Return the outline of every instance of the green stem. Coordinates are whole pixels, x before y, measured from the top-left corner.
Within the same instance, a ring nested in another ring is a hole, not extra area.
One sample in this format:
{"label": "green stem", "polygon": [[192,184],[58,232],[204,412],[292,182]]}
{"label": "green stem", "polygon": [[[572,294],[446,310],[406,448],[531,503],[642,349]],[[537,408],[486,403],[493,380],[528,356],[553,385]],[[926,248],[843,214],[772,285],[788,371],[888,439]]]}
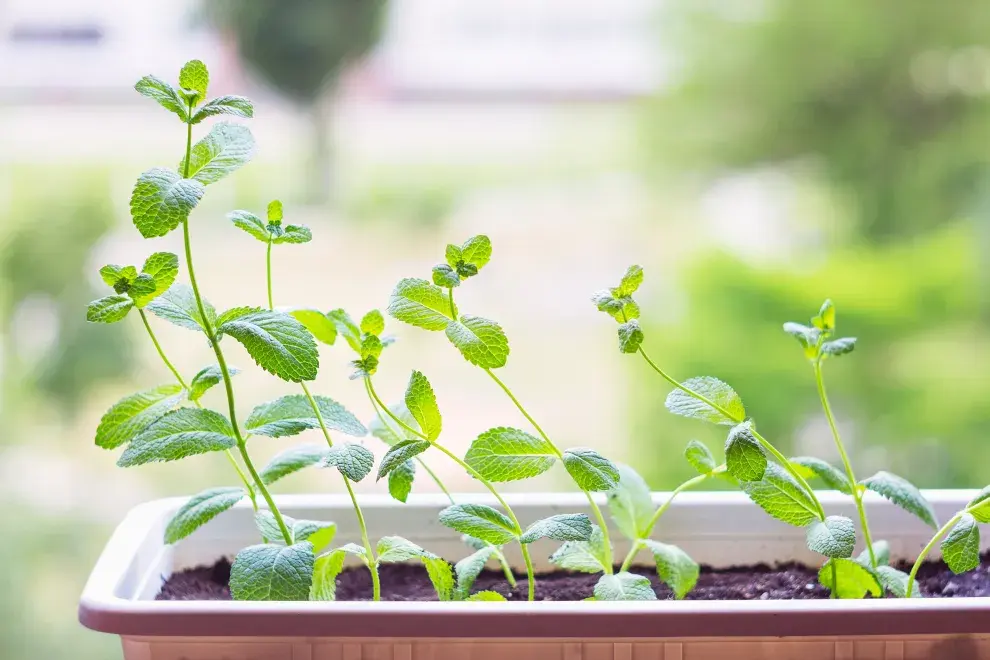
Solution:
{"label": "green stem", "polygon": [[940,528],[924,548],[914,564],[909,574],[906,592],[906,597],[911,598],[917,573],[924,560],[934,547],[962,517],[968,510],[965,509],[955,514],[946,524]]}
{"label": "green stem", "polygon": [[[522,405],[507,386],[488,368],[482,369],[494,380],[514,404],[519,411],[528,421],[555,453],[558,459],[563,459],[563,454]],[[604,536],[605,561],[605,571],[607,575],[613,573],[613,563],[611,543],[608,529],[601,511],[590,492],[582,488],[591,509]]]}
{"label": "green stem", "polygon": [[875,569],[877,564],[863,499],[850,460],[842,442],[827,395],[822,374],[821,356],[813,362],[816,383],[822,406],[846,472],[855,504],[857,509],[871,565]]}
{"label": "green stem", "polygon": [[272,269],[271,264],[272,244],[272,240],[269,238],[267,245],[266,258],[266,272],[267,288],[268,306],[271,311],[274,307],[273,303],[272,282]]}
{"label": "green stem", "polygon": [[453,291],[453,287],[448,287],[448,297],[451,315],[451,320],[457,321],[457,317],[454,300]]}

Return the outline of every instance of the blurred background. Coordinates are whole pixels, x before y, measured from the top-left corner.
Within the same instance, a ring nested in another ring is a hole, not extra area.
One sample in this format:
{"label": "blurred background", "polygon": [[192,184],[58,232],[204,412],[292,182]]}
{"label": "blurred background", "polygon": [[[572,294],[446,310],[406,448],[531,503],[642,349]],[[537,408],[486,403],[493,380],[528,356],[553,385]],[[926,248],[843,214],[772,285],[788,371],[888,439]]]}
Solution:
{"label": "blurred background", "polygon": [[[668,415],[662,405],[669,388],[638,359],[617,352],[616,325],[588,302],[592,291],[615,285],[627,265],[640,262],[648,274],[640,293],[648,351],[676,377],[714,374],[734,385],[764,432],[787,453],[836,458],[808,365],[780,323],[810,318],[826,296],[836,302],[840,334],[859,336],[857,352],[828,364],[827,377],[843,435],[861,475],[886,467],[926,487],[977,487],[987,482],[990,369],[990,5],[962,0],[839,0],[811,3],[782,0],[233,0],[0,0],[0,502],[0,564],[0,658],[44,659],[70,647],[76,660],[118,657],[116,639],[83,631],[74,620],[77,595],[107,536],[129,507],[144,500],[234,483],[225,459],[214,456],[125,471],[92,442],[99,417],[119,396],[169,380],[135,315],[112,327],[86,324],[85,304],[108,293],[96,272],[105,263],[139,264],[154,250],[182,251],[175,235],[144,242],[128,219],[129,190],[141,170],[179,162],[184,130],[169,113],[132,91],[133,82],[149,72],[175,83],[182,62],[199,57],[211,68],[211,95],[241,93],[255,100],[256,161],[211,189],[190,220],[201,286],[217,308],[264,303],[264,248],[224,219],[234,207],[261,213],[270,199],[285,200],[287,221],[311,226],[314,242],[275,250],[275,304],[347,308],[356,318],[372,307],[385,308],[392,285],[403,276],[427,277],[448,243],[486,232],[495,244],[492,264],[458,291],[461,310],[500,320],[513,346],[503,377],[558,444],[591,446],[618,460],[632,460],[656,489],[669,489],[691,473],[680,454],[688,439],[701,439],[720,454],[722,431]],[[400,342],[386,352],[377,382],[383,397],[398,401],[411,368],[423,369],[438,390],[448,444],[461,450],[492,424],[526,426],[509,401],[439,335],[389,323]],[[326,348],[315,388],[369,419],[372,413],[359,383],[347,380],[347,348]],[[246,370],[235,379],[241,410],[295,390],[253,368],[248,356],[231,342],[229,360]],[[164,349],[187,376],[212,361],[202,338],[152,319]],[[280,491],[335,491],[338,483],[315,470],[279,483]],[[434,468],[456,489],[475,488],[456,468],[434,457]],[[251,448],[260,463],[298,438],[257,441]],[[526,489],[564,489],[568,481],[556,471]],[[206,402],[223,403],[218,387]]]}

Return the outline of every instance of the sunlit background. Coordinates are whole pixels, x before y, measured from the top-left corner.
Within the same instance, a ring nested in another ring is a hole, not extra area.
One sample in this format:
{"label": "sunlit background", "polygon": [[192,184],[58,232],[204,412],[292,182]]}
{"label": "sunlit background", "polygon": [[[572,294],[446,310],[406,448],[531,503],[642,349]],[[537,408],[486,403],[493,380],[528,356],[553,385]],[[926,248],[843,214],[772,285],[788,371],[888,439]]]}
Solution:
{"label": "sunlit background", "polygon": [[[719,450],[722,432],[665,413],[667,386],[636,357],[618,353],[615,324],[588,302],[592,291],[614,285],[628,263],[642,263],[645,346],[676,376],[717,375],[737,388],[763,432],[789,454],[836,455],[799,345],[779,330],[785,320],[807,321],[826,296],[836,302],[840,333],[860,337],[856,353],[830,364],[827,375],[840,425],[860,473],[888,467],[924,486],[982,486],[987,480],[990,367],[990,5],[963,0],[699,1],[613,0],[242,0],[238,1],[0,0],[0,501],[0,658],[34,660],[71,649],[74,660],[117,658],[117,640],[81,630],[73,613],[82,583],[109,533],[129,507],[144,500],[234,483],[228,463],[214,454],[168,465],[121,470],[92,440],[100,416],[119,396],[169,380],[135,314],[113,326],[86,324],[85,304],[108,293],[96,272],[104,263],[139,264],[154,250],[182,251],[175,235],[144,242],[129,220],[129,188],[144,168],[178,163],[184,146],[183,126],[131,86],[148,72],[174,82],[182,62],[199,57],[211,67],[211,94],[240,93],[255,99],[256,161],[211,189],[190,220],[201,286],[217,308],[264,303],[264,246],[230,226],[224,214],[238,207],[260,213],[271,198],[285,200],[287,221],[310,225],[316,239],[306,246],[280,246],[273,257],[275,304],[347,308],[355,316],[386,305],[391,286],[403,276],[427,277],[448,243],[486,232],[495,244],[492,264],[458,290],[460,309],[501,321],[513,349],[503,377],[550,435],[563,446],[586,445],[636,465],[656,489],[670,489],[691,472],[680,451],[694,437]],[[392,323],[400,342],[387,351],[377,382],[382,395],[397,401],[412,367],[425,371],[438,391],[448,444],[462,451],[486,427],[526,423],[489,379],[464,361],[442,336]],[[347,349],[326,348],[315,390],[344,402],[366,420],[373,414],[359,381],[348,381]],[[231,343],[240,411],[295,389],[254,369],[246,354]],[[186,375],[212,362],[202,337],[152,319],[165,351]],[[279,491],[336,491],[339,482],[316,470],[279,483]],[[433,466],[454,489],[476,488],[456,467],[434,457]],[[297,439],[258,439],[250,446],[260,462]],[[555,472],[523,488],[567,489],[562,473]]]}

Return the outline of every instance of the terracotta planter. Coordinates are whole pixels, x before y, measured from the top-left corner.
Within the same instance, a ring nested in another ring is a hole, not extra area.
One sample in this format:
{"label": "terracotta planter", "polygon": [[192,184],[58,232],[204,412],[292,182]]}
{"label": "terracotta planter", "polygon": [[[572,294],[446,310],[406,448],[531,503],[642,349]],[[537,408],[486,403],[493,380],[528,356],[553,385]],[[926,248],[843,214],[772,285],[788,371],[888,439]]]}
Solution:
{"label": "terracotta planter", "polygon": [[[243,502],[174,547],[162,544],[165,523],[185,499],[165,499],[138,506],[118,527],[97,564],[80,599],[79,618],[86,627],[121,636],[126,660],[545,660],[753,660],[757,659],[846,660],[990,659],[990,598],[835,601],[669,601],[638,603],[577,602],[513,603],[380,603],[154,602],[163,578],[175,570],[211,562],[257,541],[250,508]],[[772,520],[740,493],[685,493],[658,524],[656,538],[679,545],[700,562],[717,566],[790,560],[821,562],[805,548],[805,532]],[[434,496],[413,496],[405,506],[380,495],[361,498],[373,538],[397,533],[454,562],[468,553],[458,534],[438,524],[436,514],[447,502]],[[914,557],[932,533],[914,518],[875,497],[867,499],[873,537],[889,541],[893,559]],[[294,517],[337,521],[339,528],[336,544],[358,539],[349,502],[340,496],[280,496],[282,511]],[[524,523],[556,513],[585,511],[580,494],[524,494],[506,498]],[[940,519],[947,519],[976,493],[969,491],[927,491]],[[856,517],[850,499],[827,491],[820,498],[829,513]],[[545,560],[554,546],[537,543],[532,550],[539,570],[550,568]],[[485,496],[461,496],[458,501],[493,502]],[[618,554],[626,551],[616,532]],[[520,559],[507,547],[510,561]]]}

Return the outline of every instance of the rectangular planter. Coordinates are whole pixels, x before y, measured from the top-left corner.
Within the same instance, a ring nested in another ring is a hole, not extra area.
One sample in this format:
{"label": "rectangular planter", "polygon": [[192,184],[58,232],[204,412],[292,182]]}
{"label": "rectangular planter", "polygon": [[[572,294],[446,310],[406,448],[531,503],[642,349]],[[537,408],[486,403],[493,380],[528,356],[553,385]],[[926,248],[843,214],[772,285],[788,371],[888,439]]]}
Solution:
{"label": "rectangular planter", "polygon": [[[176,570],[209,563],[258,541],[250,507],[244,501],[174,547],[162,543],[166,523],[185,498],[154,501],[134,508],[114,533],[87,583],[78,608],[80,621],[90,629],[121,635],[126,660],[589,660],[744,660],[798,658],[803,660],[990,659],[990,598],[779,601],[724,601],[473,603],[160,602],[153,600],[164,578]],[[700,563],[719,566],[794,560],[818,564],[822,559],[805,549],[805,531],[772,520],[741,493],[683,493],[661,520],[654,537],[681,547]],[[373,542],[383,535],[401,535],[454,562],[469,553],[456,532],[439,525],[436,513],[448,503],[439,496],[412,496],[405,506],[381,495],[368,495],[361,498]],[[892,559],[913,559],[933,533],[919,521],[870,493],[866,502],[873,536],[890,542]],[[360,539],[348,499],[339,495],[278,497],[282,510],[292,517],[335,521],[339,527],[335,545]],[[517,494],[507,498],[523,524],[563,512],[588,512],[582,494]],[[947,519],[975,496],[975,491],[926,491],[941,521]],[[828,512],[857,518],[850,497],[823,491],[820,499]],[[532,547],[537,570],[551,569],[546,559],[556,545],[540,541]],[[495,504],[488,496],[463,495],[457,501]],[[629,549],[617,531],[613,536],[619,557]],[[506,546],[509,561],[522,565],[516,549]],[[657,493],[654,498],[661,503],[668,494]]]}

